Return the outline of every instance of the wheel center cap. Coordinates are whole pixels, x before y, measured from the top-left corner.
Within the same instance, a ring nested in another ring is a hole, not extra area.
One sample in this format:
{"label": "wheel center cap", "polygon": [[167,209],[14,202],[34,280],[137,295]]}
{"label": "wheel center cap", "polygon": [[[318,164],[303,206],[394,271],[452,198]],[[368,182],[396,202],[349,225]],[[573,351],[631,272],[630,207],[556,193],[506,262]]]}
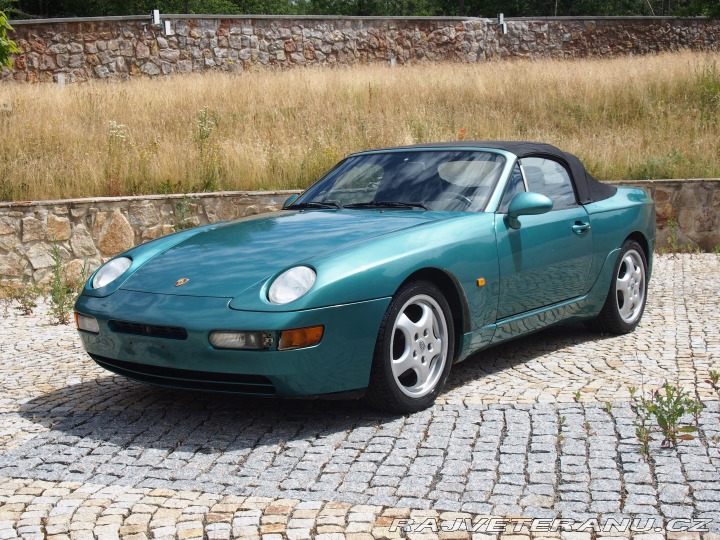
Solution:
{"label": "wheel center cap", "polygon": [[426,348],[426,345],[424,341],[422,340],[420,340],[418,345],[421,352],[424,352]]}

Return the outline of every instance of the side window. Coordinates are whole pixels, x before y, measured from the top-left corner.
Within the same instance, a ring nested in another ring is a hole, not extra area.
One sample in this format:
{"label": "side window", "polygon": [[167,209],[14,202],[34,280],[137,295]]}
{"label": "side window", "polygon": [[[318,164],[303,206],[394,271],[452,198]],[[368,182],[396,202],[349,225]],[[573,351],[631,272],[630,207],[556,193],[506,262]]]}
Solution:
{"label": "side window", "polygon": [[525,191],[525,188],[520,167],[517,163],[513,169],[504,194],[498,209],[498,213],[507,213],[508,208],[511,201],[515,195]]}
{"label": "side window", "polygon": [[570,176],[564,166],[554,160],[536,157],[522,159],[522,164],[528,185],[529,191],[544,194],[553,201],[553,210],[559,210],[577,206],[577,201]]}

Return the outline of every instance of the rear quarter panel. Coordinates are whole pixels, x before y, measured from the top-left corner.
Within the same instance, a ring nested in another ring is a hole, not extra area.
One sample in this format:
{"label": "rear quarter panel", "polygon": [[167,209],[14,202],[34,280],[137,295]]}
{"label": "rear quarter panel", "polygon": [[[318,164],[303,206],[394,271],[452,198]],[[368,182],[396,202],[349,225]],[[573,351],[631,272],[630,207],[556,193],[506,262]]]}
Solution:
{"label": "rear quarter panel", "polygon": [[655,207],[652,198],[641,189],[635,188],[619,187],[617,192],[613,197],[587,205],[586,209],[589,215],[593,233],[593,248],[594,254],[590,277],[589,287],[596,281],[603,268],[603,263],[610,252],[621,247],[624,241],[631,236],[644,239],[644,246],[648,262],[648,280],[652,270],[652,261],[655,242]]}

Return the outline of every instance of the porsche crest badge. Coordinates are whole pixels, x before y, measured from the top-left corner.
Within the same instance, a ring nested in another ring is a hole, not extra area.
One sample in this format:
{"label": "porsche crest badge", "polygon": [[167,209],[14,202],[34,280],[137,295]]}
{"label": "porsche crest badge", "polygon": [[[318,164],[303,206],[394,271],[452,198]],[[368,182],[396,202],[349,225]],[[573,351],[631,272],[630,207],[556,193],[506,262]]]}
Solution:
{"label": "porsche crest badge", "polygon": [[181,278],[176,281],[174,286],[177,287],[179,287],[187,283],[190,280],[187,278]]}

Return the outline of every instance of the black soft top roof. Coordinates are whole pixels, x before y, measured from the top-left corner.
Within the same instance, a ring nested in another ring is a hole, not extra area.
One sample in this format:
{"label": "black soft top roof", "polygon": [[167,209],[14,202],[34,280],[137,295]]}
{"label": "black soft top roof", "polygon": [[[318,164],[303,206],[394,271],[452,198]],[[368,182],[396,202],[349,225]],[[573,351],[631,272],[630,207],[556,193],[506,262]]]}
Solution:
{"label": "black soft top roof", "polygon": [[[470,148],[477,149],[482,148],[503,150],[511,153],[520,158],[534,156],[551,158],[565,164],[572,177],[580,204],[587,204],[612,197],[617,191],[616,187],[600,182],[589,174],[579,159],[572,154],[563,151],[550,144],[533,142],[515,141],[455,141],[457,142],[429,143],[400,147],[404,149],[432,149],[455,148]],[[394,150],[390,148],[386,150]]]}

